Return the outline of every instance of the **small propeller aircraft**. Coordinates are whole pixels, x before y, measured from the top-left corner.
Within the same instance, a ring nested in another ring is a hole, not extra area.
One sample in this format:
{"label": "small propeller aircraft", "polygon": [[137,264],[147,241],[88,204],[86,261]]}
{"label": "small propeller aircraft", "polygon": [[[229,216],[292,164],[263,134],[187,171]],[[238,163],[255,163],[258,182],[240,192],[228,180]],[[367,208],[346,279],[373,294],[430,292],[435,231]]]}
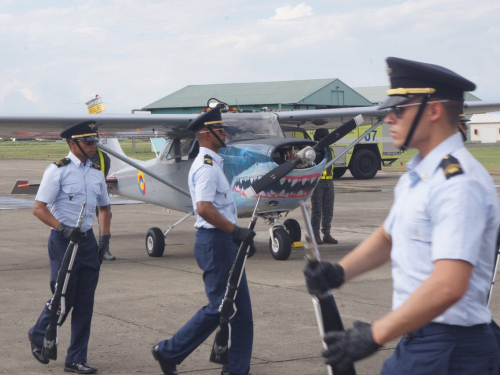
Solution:
{"label": "small propeller aircraft", "polygon": [[[322,171],[347,152],[368,133],[380,125],[389,110],[379,110],[375,107],[355,107],[351,108],[251,113],[223,113],[223,120],[228,125],[226,147],[219,151],[224,160],[224,171],[231,186],[239,217],[249,217],[253,212],[256,200],[260,196],[259,214],[270,226],[269,248],[274,259],[285,260],[290,256],[292,244],[301,240],[301,226],[295,219],[280,220],[309,197],[318,182]],[[199,146],[193,135],[185,129],[197,115],[154,114],[104,115],[84,115],[0,115],[0,136],[21,138],[22,134],[38,133],[38,138],[59,132],[67,126],[83,121],[94,120],[98,123],[101,141],[98,147],[109,154],[112,160],[112,166],[107,180],[111,193],[187,213],[184,217],[171,226],[164,232],[156,227],[149,229],[146,236],[146,250],[151,257],[163,256],[166,243],[166,235],[176,226],[192,215],[193,209],[187,186],[187,178],[190,167],[198,152]],[[133,160],[125,155],[116,138],[104,138],[120,132],[138,129],[145,131],[155,128],[155,133],[165,137],[167,141],[156,158],[146,161]],[[364,122],[366,124],[372,124],[369,130],[327,164],[325,148]],[[284,138],[283,129],[310,129],[318,126],[337,129],[320,143],[307,139]],[[479,113],[500,110],[500,102],[466,102],[463,109],[466,114]],[[211,98],[207,104],[210,109],[222,102]],[[23,186],[30,187],[24,179]],[[347,118],[353,119],[344,123]]]}

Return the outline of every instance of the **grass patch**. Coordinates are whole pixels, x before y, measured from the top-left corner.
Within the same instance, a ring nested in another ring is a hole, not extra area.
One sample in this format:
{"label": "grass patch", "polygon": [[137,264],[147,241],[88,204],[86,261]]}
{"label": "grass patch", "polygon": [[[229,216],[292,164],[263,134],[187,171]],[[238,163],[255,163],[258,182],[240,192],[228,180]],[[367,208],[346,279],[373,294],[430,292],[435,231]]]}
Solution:
{"label": "grass patch", "polygon": [[[65,142],[53,141],[46,141],[42,142],[32,141],[2,141],[0,144],[0,159],[13,159],[42,160],[55,161],[67,156],[69,150],[68,146]],[[468,149],[477,160],[487,169],[490,174],[500,175],[500,144],[499,147],[470,147]],[[135,153],[132,152],[132,140],[120,142],[122,148],[126,155],[139,160],[148,160],[155,157],[155,153],[151,151],[151,144],[149,140],[136,140],[135,149]],[[406,163],[416,154],[416,150],[412,149],[403,154],[391,167],[383,167],[384,171],[391,172],[406,171]],[[403,161],[403,168],[402,170],[400,164]]]}
{"label": "grass patch", "polygon": [[[69,152],[69,148],[66,142],[50,141],[43,142],[31,141],[4,141],[0,143],[0,159],[13,159],[42,160],[55,161],[67,156]],[[132,152],[132,141],[119,142],[125,154],[139,160],[148,160],[155,157],[155,153],[151,152],[151,143],[149,141],[136,140],[135,153]]]}
{"label": "grass patch", "polygon": [[[500,147],[487,147],[483,148],[477,147],[468,147],[468,151],[487,169],[490,174],[496,175],[500,175]],[[411,149],[403,154],[392,166],[388,167],[383,167],[383,171],[391,172],[406,171],[406,163],[418,152],[414,149]],[[403,162],[403,169],[401,169],[400,163]]]}

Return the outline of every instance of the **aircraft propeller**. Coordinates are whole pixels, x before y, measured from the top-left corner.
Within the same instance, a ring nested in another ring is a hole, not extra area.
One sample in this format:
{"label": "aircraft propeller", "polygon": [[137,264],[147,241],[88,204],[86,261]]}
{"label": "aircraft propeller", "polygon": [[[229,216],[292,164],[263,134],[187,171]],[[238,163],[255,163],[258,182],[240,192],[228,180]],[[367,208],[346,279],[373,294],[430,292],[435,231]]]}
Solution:
{"label": "aircraft propeller", "polygon": [[310,164],[316,159],[316,151],[323,149],[345,136],[363,122],[363,118],[362,115],[358,115],[338,128],[312,147],[308,146],[296,153],[294,159],[280,165],[269,172],[261,178],[253,183],[249,188],[245,189],[244,193],[247,198],[253,197],[260,192],[285,176],[295,168],[299,163]]}

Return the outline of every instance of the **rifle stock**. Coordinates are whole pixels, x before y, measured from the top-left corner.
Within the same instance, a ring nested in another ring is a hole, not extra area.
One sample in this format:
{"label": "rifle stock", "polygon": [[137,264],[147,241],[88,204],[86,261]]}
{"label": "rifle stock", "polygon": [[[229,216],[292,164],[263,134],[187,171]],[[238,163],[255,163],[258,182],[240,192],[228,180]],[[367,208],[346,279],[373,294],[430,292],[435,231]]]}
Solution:
{"label": "rifle stock", "polygon": [[[220,315],[220,324],[216,333],[209,360],[214,363],[223,364],[227,364],[228,360],[228,354],[230,346],[230,312],[236,297],[240,281],[243,274],[250,244],[254,236],[247,238],[241,243],[231,270],[229,277],[225,295],[219,309]],[[248,228],[254,230],[256,224],[258,207],[260,200],[259,196]]]}
{"label": "rifle stock", "polygon": [[[333,295],[331,290],[324,293],[311,296],[317,320],[319,330],[323,343],[324,348],[327,349],[327,346],[323,339],[326,332],[344,330],[344,326]],[[317,245],[314,239],[313,232],[306,204],[301,201],[301,208],[307,232],[305,246],[305,256],[307,261],[311,263],[319,264],[321,261]],[[341,372],[327,365],[327,370],[329,375],[357,375],[353,363],[348,370]]]}
{"label": "rifle stock", "polygon": [[[70,241],[64,255],[62,263],[57,276],[54,294],[49,307],[50,311],[50,318],[44,338],[42,353],[46,358],[53,360],[57,360],[57,346],[59,342],[59,328],[65,313],[65,297],[63,297],[69,280],[70,275],[68,271],[71,271],[78,247],[78,244]],[[83,203],[76,226],[76,228],[81,228],[84,210],[86,203]]]}

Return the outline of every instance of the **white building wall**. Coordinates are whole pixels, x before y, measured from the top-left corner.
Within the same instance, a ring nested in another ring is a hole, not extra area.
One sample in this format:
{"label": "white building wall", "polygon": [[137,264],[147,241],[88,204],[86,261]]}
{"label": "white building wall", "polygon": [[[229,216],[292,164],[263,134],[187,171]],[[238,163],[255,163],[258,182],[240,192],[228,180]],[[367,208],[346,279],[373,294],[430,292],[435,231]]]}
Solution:
{"label": "white building wall", "polygon": [[493,114],[476,114],[471,117],[471,120],[468,124],[470,128],[470,139],[472,142],[491,143],[500,142],[500,113],[495,113]]}

